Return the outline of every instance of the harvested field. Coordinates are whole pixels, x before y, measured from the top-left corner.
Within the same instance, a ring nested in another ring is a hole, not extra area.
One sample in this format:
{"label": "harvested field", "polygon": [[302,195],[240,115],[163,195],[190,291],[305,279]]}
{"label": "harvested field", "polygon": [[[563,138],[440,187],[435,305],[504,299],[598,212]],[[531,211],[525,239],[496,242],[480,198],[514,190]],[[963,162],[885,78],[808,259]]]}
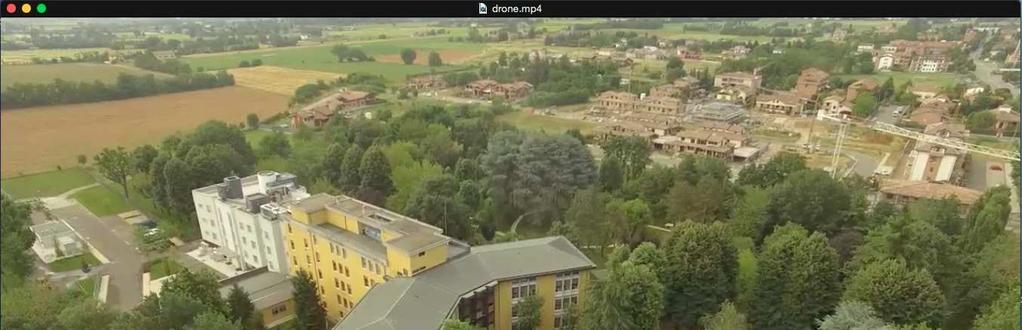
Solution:
{"label": "harvested field", "polygon": [[189,131],[201,123],[210,120],[221,120],[234,124],[242,122],[248,113],[255,113],[263,118],[287,110],[287,97],[281,95],[244,87],[237,86],[116,101],[70,105],[39,107],[0,112],[0,158],[4,159],[0,165],[0,176],[7,177],[52,170],[58,165],[69,167],[77,164],[76,155],[85,154],[91,160],[92,156],[105,147],[123,146],[129,148],[148,143],[158,143],[171,134]]}
{"label": "harvested field", "polygon": [[[453,49],[437,50],[440,55],[443,64],[460,64],[472,59],[480,54],[478,51]],[[428,58],[431,50],[427,49],[416,49],[416,56],[414,64],[421,65],[428,65]],[[398,63],[403,64],[400,54],[390,54],[386,55],[380,55],[376,57],[378,62],[387,63]]]}
{"label": "harvested field", "polygon": [[305,84],[314,83],[318,80],[328,81],[332,81],[343,75],[335,73],[317,71],[293,69],[273,66],[260,66],[256,67],[242,68],[231,69],[227,71],[234,76],[236,85],[244,87],[248,87],[282,95],[289,96],[293,95],[296,89]]}

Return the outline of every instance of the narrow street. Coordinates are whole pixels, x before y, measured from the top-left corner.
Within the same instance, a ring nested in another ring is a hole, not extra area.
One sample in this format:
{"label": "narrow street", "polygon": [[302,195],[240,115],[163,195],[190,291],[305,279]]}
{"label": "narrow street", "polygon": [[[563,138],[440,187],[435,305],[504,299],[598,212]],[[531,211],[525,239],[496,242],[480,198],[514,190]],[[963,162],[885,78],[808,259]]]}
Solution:
{"label": "narrow street", "polygon": [[[76,203],[70,206],[51,210],[53,215],[67,222],[79,235],[108,259],[110,263],[105,265],[98,271],[101,275],[106,274],[110,275],[110,283],[107,301],[109,305],[121,310],[129,310],[141,302],[142,296],[141,273],[145,258],[136,248],[130,233],[130,225],[120,221],[116,217],[98,218],[81,205]],[[128,226],[128,231],[121,227],[117,225]]]}
{"label": "narrow street", "polygon": [[980,52],[983,47],[981,45],[977,50],[971,53],[971,56],[976,66],[975,74],[978,80],[990,85],[993,89],[1002,88],[1008,88],[1012,93],[1015,96],[1019,95],[1019,88],[1002,80],[1001,75],[995,75],[995,71],[999,69],[999,63],[983,61],[980,57]]}

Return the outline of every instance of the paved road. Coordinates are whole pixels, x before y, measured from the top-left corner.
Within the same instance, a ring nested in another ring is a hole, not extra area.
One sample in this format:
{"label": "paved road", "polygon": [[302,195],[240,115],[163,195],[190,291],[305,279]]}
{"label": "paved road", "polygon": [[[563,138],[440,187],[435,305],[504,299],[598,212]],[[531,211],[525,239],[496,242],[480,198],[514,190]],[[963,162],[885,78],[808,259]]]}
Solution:
{"label": "paved road", "polygon": [[141,274],[144,256],[136,250],[130,225],[121,221],[116,217],[98,218],[78,203],[70,206],[52,210],[53,214],[59,218],[64,220],[88,242],[111,262],[98,271],[111,276],[107,303],[121,310],[127,310],[136,306],[142,300]]}
{"label": "paved road", "polygon": [[896,124],[898,119],[893,113],[896,109],[902,109],[902,114],[904,114],[904,106],[889,105],[885,105],[880,107],[876,116],[877,121],[886,123],[891,124]]}
{"label": "paved road", "polygon": [[979,47],[979,49],[971,54],[971,56],[976,65],[975,75],[981,81],[988,84],[994,89],[1001,88],[1008,88],[1012,93],[1012,95],[1019,95],[1019,88],[1002,80],[1001,75],[995,75],[994,73],[999,67],[998,63],[984,61],[978,57],[982,47]]}
{"label": "paved road", "polygon": [[867,177],[871,176],[879,165],[879,161],[873,157],[859,152],[848,150],[843,150],[844,153],[855,160],[855,163],[853,167],[853,172],[863,177]]}
{"label": "paved road", "polygon": [[1004,168],[1005,169],[1006,165],[1003,161],[999,160],[984,159],[980,157],[973,157],[968,163],[966,172],[965,185],[970,188],[981,191],[984,191],[992,187],[1006,184]]}

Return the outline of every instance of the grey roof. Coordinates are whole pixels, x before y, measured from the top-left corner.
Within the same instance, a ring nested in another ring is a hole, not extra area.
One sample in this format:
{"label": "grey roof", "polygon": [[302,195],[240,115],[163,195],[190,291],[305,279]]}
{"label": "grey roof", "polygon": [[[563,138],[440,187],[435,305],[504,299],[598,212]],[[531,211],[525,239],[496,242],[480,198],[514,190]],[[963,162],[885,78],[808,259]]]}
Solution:
{"label": "grey roof", "polygon": [[386,247],[379,242],[369,237],[338,228],[331,224],[327,223],[316,225],[309,225],[295,221],[291,221],[290,223],[307,231],[311,231],[319,235],[327,238],[335,242],[342,242],[345,246],[350,247],[362,254],[380,261],[387,261],[387,256]]}
{"label": "grey roof", "polygon": [[335,197],[328,194],[323,193],[319,193],[311,196],[299,202],[292,205],[292,208],[296,208],[303,211],[307,213],[315,212],[322,209],[327,205],[335,201]]}
{"label": "grey roof", "polygon": [[261,309],[273,306],[286,301],[292,298],[293,290],[292,282],[286,275],[267,271],[265,267],[230,279],[219,282],[223,285],[219,290],[222,297],[227,298],[234,284],[236,284],[248,294],[256,309]]}
{"label": "grey roof", "polygon": [[393,329],[438,329],[458,302],[459,296],[495,281],[573,270],[595,268],[594,264],[564,237],[550,237],[474,247],[466,255],[449,261],[413,277],[399,277],[375,286],[356,305],[350,314],[335,326],[333,330],[356,329],[388,330]]}

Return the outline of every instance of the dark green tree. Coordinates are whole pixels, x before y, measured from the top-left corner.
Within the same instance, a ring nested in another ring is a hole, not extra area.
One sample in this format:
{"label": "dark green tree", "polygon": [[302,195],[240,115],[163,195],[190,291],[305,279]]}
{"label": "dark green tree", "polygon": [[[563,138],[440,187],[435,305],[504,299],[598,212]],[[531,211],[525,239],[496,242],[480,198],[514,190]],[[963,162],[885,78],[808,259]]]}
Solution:
{"label": "dark green tree", "polygon": [[626,261],[610,268],[606,279],[596,282],[590,291],[589,298],[585,300],[579,319],[578,329],[605,330],[627,330],[656,329],[663,312],[664,287],[659,282],[655,273],[644,265],[637,265]]}
{"label": "dark green tree", "polygon": [[811,231],[819,231],[825,233],[836,233],[842,228],[850,225],[847,221],[849,217],[851,198],[845,186],[832,178],[829,173],[819,170],[807,170],[793,173],[772,190],[768,210],[767,229],[790,222],[796,223]]}
{"label": "dark green tree", "polygon": [[777,228],[764,242],[763,248],[757,259],[758,272],[750,308],[750,318],[755,329],[803,329],[812,328],[816,320],[830,314],[839,301],[841,284],[840,279],[840,267],[836,253],[828,244],[825,236],[817,232],[812,234],[796,224],[790,224]]}
{"label": "dark green tree", "polygon": [[254,113],[249,113],[246,117],[246,124],[249,129],[255,129],[259,127],[259,123],[260,123],[258,115]]}
{"label": "dark green tree", "polygon": [[133,160],[134,171],[142,173],[148,173],[153,160],[159,155],[159,151],[151,145],[147,144],[138,147],[133,150],[131,155]]}
{"label": "dark green tree", "polygon": [[[386,157],[383,153],[380,147],[374,146],[369,149],[363,154],[359,169],[359,174],[361,181],[359,188],[359,193],[362,198],[366,197],[365,192],[374,192],[386,196],[392,192],[394,188],[393,183],[390,177],[391,169]],[[378,200],[375,204],[379,205],[382,204],[382,200]]]}
{"label": "dark green tree", "polygon": [[26,277],[32,273],[34,260],[27,252],[35,242],[35,235],[29,230],[31,209],[30,205],[16,202],[5,193],[0,195],[0,236],[4,244],[0,244],[0,286],[4,289],[20,285]]}
{"label": "dark green tree", "polygon": [[713,314],[709,314],[700,319],[700,323],[705,330],[746,330],[750,329],[746,316],[743,313],[739,312],[735,305],[729,301],[726,301],[721,304],[719,311]]}
{"label": "dark green tree", "polygon": [[322,171],[325,178],[332,186],[341,187],[341,179],[345,172],[345,168],[343,167],[343,163],[346,150],[342,144],[338,143],[332,143],[327,149],[325,154],[323,157]]}
{"label": "dark green tree", "polygon": [[517,303],[512,306],[513,314],[517,315],[517,319],[512,325],[512,329],[529,330],[533,330],[538,329],[541,321],[542,313],[543,301],[541,297],[536,295],[532,295]]}
{"label": "dark green tree", "polygon": [[358,145],[352,145],[345,153],[341,165],[341,170],[338,184],[341,189],[350,192],[355,191],[360,185],[362,181],[359,169],[360,169],[363,153],[363,149]]}
{"label": "dark green tree", "polygon": [[116,149],[104,148],[99,154],[94,157],[94,162],[102,175],[108,179],[122,186],[123,192],[125,197],[129,196],[127,184],[128,177],[134,170],[132,158],[126,150],[122,147],[117,147]]}
{"label": "dark green tree", "polygon": [[223,315],[212,311],[207,311],[197,315],[193,323],[185,328],[187,330],[239,330],[243,329],[239,324],[239,322],[230,320]]}
{"label": "dark green tree", "polygon": [[256,313],[255,308],[248,294],[242,288],[235,284],[231,289],[226,300],[228,308],[228,313],[229,319],[242,325],[245,330],[256,330],[263,329],[262,319],[260,314]]}
{"label": "dark green tree", "polygon": [[626,179],[631,179],[636,177],[643,172],[650,162],[650,158],[651,150],[648,143],[644,139],[637,137],[619,137],[615,136],[605,143],[604,147],[605,153],[605,157],[616,159],[622,166]]}
{"label": "dark green tree", "polygon": [[623,183],[624,179],[623,175],[624,175],[620,161],[615,158],[604,158],[601,163],[599,171],[599,182],[600,186],[604,191],[613,192],[619,190]]}
{"label": "dark green tree", "polygon": [[980,330],[1015,329],[1020,328],[1020,318],[1020,290],[1017,282],[1013,289],[1004,292],[1001,296],[988,307],[984,311],[977,319],[973,329]]}
{"label": "dark green tree", "polygon": [[400,55],[402,60],[404,64],[408,65],[413,64],[417,56],[415,50],[408,48],[406,48],[401,50]]}
{"label": "dark green tree", "polygon": [[296,324],[297,329],[322,330],[326,330],[326,313],[318,294],[318,288],[316,283],[308,272],[300,269],[292,279],[292,283],[294,288],[294,293]]}
{"label": "dark green tree", "polygon": [[431,51],[429,54],[428,61],[429,66],[434,67],[438,67],[443,65],[443,62],[441,57],[440,54],[435,51]]}
{"label": "dark green tree", "polygon": [[269,156],[277,156],[287,158],[291,153],[291,145],[289,139],[283,132],[278,131],[262,138],[259,143],[259,147],[262,154]]}
{"label": "dark green tree", "polygon": [[878,316],[887,322],[903,325],[914,324],[925,322],[932,326],[936,326],[942,321],[944,308],[944,297],[937,284],[926,270],[912,270],[902,261],[890,259],[873,263],[868,265],[849,279],[844,296],[844,300],[857,300],[867,303],[876,311]]}
{"label": "dark green tree", "polygon": [[754,185],[760,187],[770,187],[783,181],[792,173],[798,172],[807,169],[804,157],[799,154],[788,152],[780,152],[763,165],[755,164],[745,167],[739,172],[738,183],[742,185]]}
{"label": "dark green tree", "polygon": [[733,300],[736,294],[737,262],[737,252],[724,225],[720,223],[708,224],[684,222],[675,229],[664,248],[667,262],[664,268],[664,284],[666,292],[665,316],[685,327],[695,327],[700,317],[716,310],[720,304],[726,300]]}

